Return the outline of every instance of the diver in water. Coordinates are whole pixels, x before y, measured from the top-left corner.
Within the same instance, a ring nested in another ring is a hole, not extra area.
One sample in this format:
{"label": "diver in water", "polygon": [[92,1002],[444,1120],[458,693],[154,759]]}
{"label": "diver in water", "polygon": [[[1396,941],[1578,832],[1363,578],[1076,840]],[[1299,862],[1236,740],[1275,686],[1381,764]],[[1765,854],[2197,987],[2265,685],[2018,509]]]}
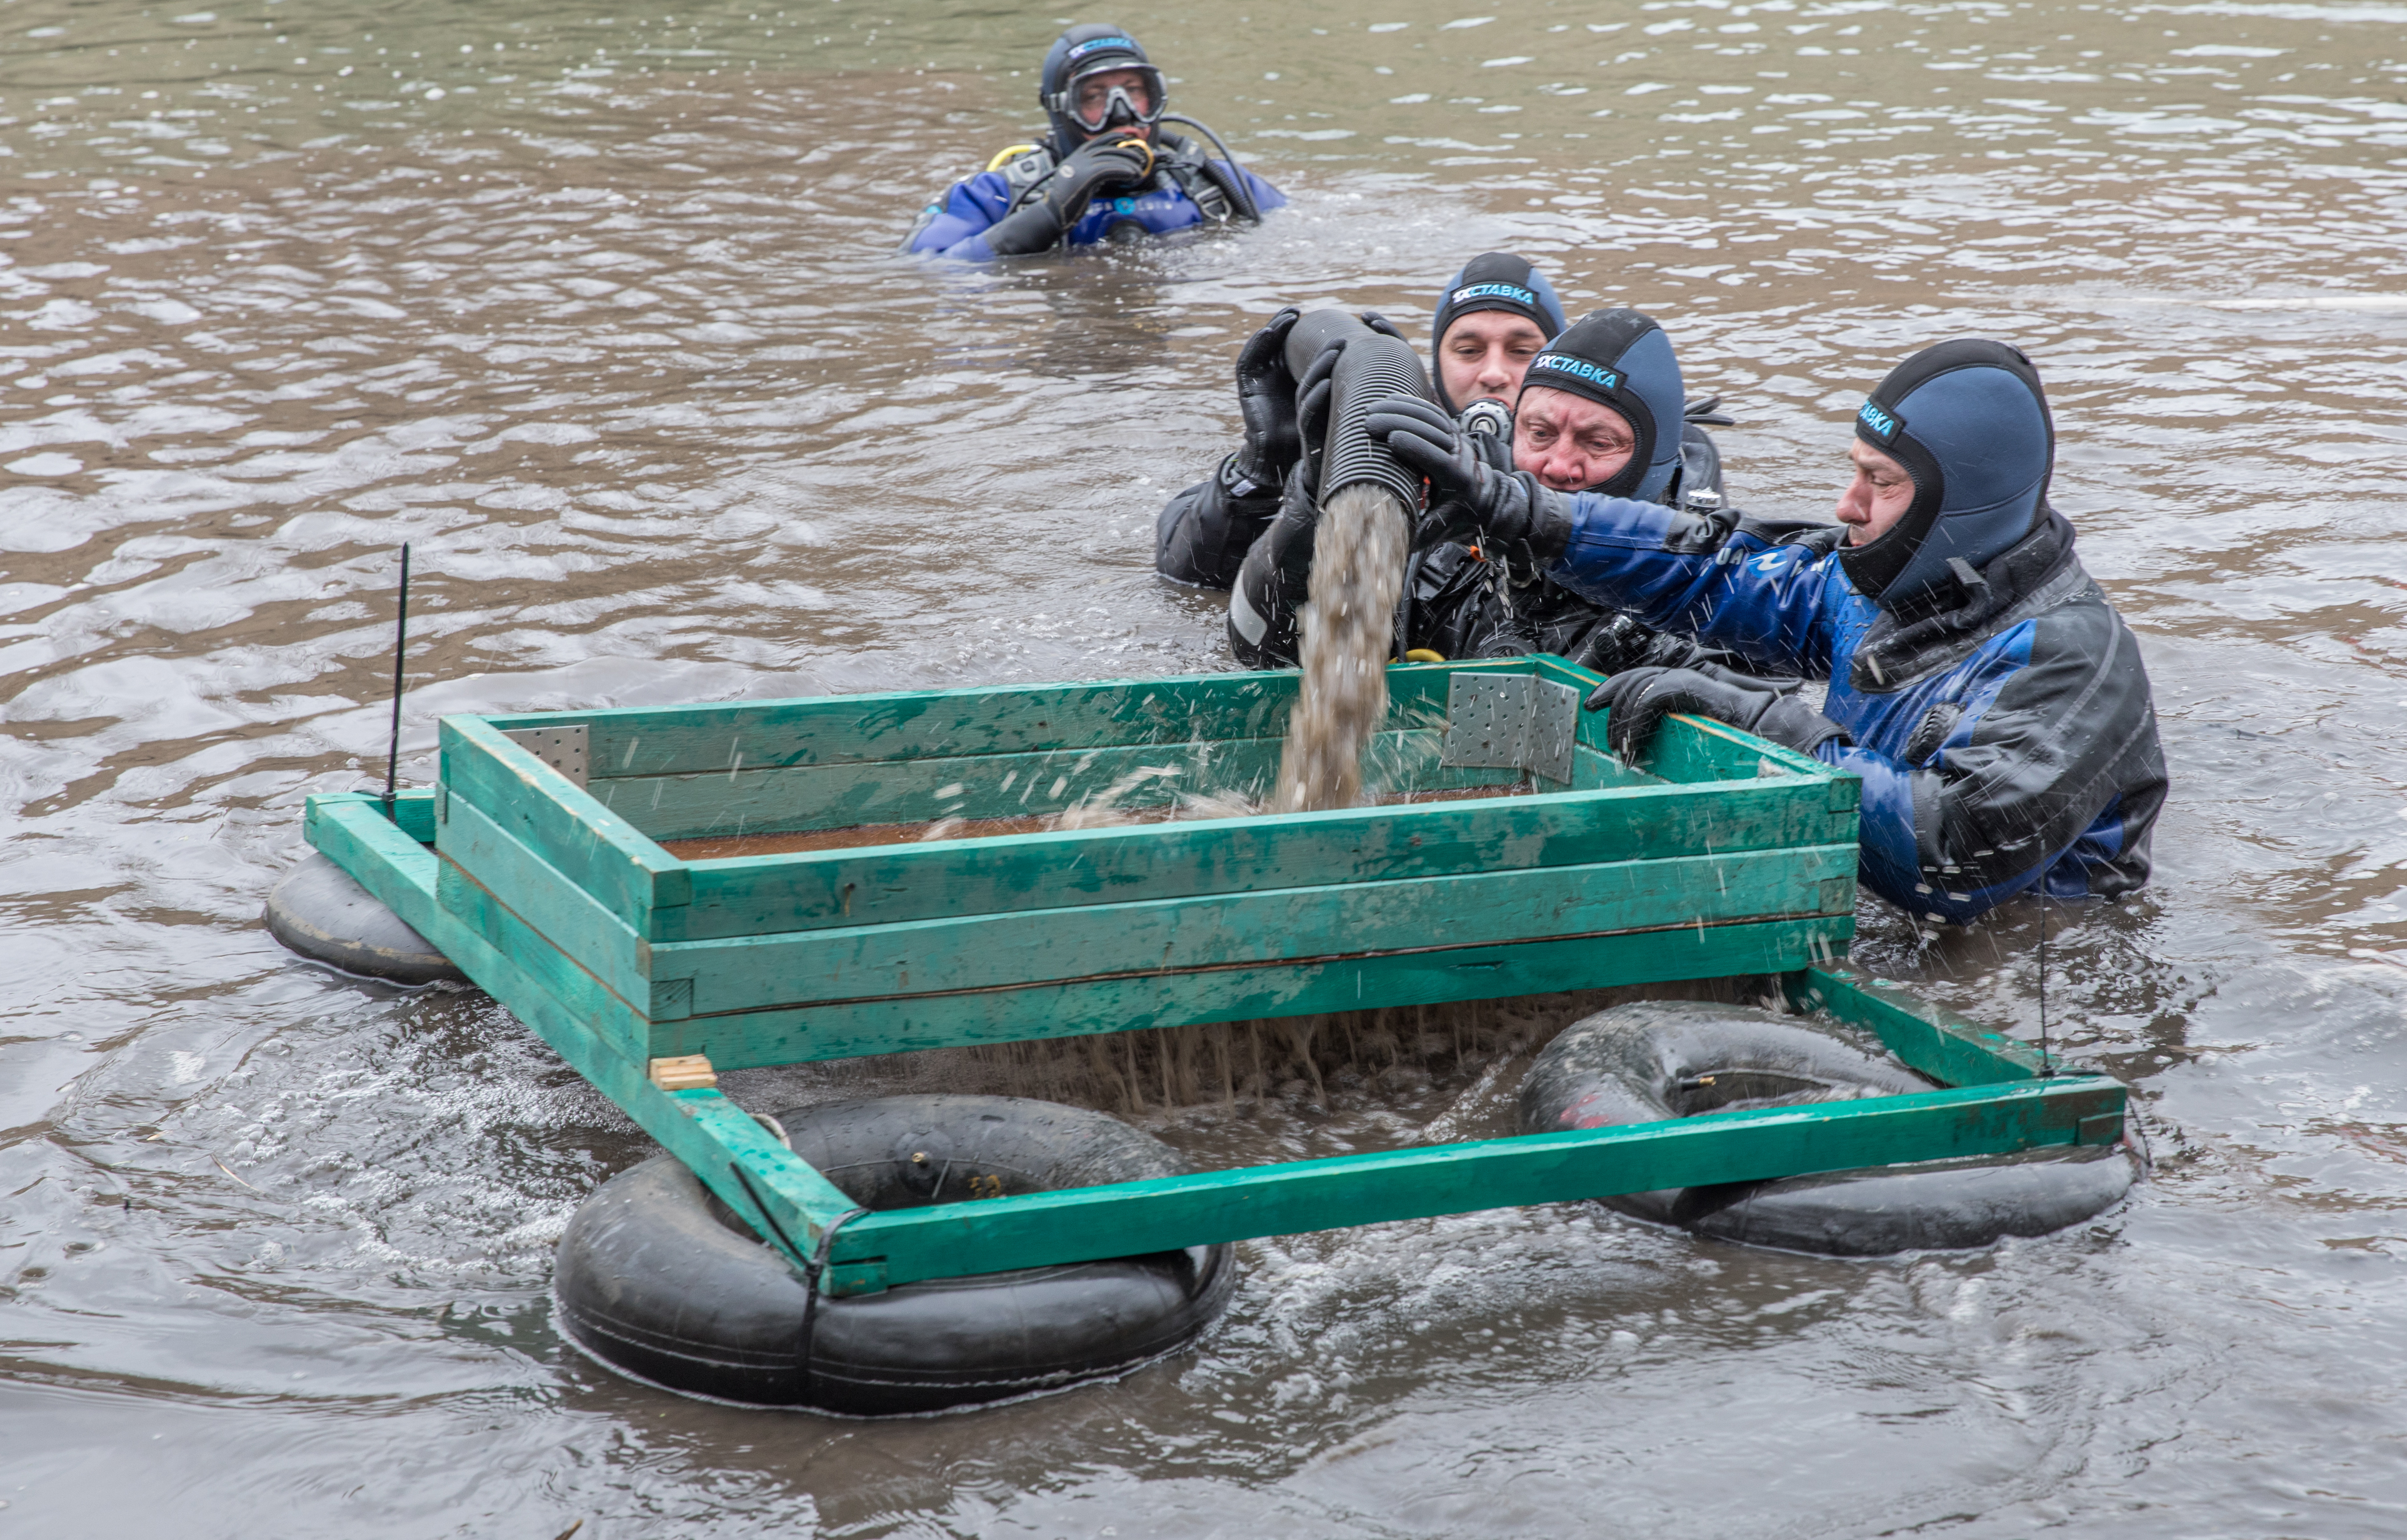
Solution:
{"label": "diver in water", "polygon": [[1884,378],[1859,412],[1836,532],[1783,542],[1741,525],[1726,543],[1713,522],[1638,495],[1557,492],[1527,472],[1498,473],[1446,414],[1411,396],[1375,406],[1367,429],[1430,481],[1431,526],[1516,555],[1567,587],[1631,611],[1644,622],[1726,648],[1756,664],[1830,680],[1821,710],[1773,684],[1716,670],[1641,666],[1617,675],[1589,698],[1590,709],[1609,708],[1608,744],[1626,758],[1674,710],[1722,720],[1862,777],[1861,879],[1879,895],[1930,921],[1968,922],[2016,892],[2115,899],[2145,884],[2152,832],[2169,787],[2146,673],[2136,640],[2073,552],[2074,530],[2047,502],[2056,438],[2037,372],[2019,349],[1987,339],[1956,339],[1916,353]]}
{"label": "diver in water", "polygon": [[[1299,385],[1285,363],[1286,339],[1300,312],[1284,308],[1240,350],[1235,372],[1245,437],[1212,477],[1175,494],[1157,517],[1156,571],[1175,582],[1220,589],[1231,586],[1248,549],[1277,515],[1283,481],[1304,450],[1296,418]],[[1530,363],[1565,325],[1563,311],[1547,279],[1524,259],[1503,251],[1474,257],[1446,286],[1441,295],[1431,333],[1437,398],[1452,413],[1478,399],[1509,402]],[[1365,323],[1394,335],[1385,320],[1366,311]]]}
{"label": "diver in water", "polygon": [[[995,156],[985,172],[957,183],[922,211],[902,245],[904,251],[977,261],[1109,241],[1123,242],[1238,219],[1252,222],[1286,201],[1275,188],[1243,169],[1209,128],[1191,120],[1166,117],[1164,78],[1129,32],[1114,25],[1090,23],[1072,27],[1053,42],[1040,73],[1039,97],[1051,127],[1043,144],[1012,146]],[[1220,160],[1208,159],[1193,141],[1160,128],[1168,120],[1196,127],[1220,151]]]}
{"label": "diver in water", "polygon": [[[1618,307],[1592,314],[1512,365],[1512,409],[1489,394],[1469,403],[1459,415],[1461,435],[1499,475],[1524,469],[1553,489],[1631,491],[1688,507],[1708,525],[1722,518],[1719,456],[1702,422],[1725,422],[1712,400],[1688,405],[1671,343],[1652,318]],[[1544,649],[1609,673],[1645,663],[1735,663],[1668,636],[1556,582],[1537,566],[1483,543],[1440,542],[1414,556],[1400,607],[1398,653],[1460,658],[1510,656]],[[1270,524],[1250,547],[1232,585],[1229,621],[1232,650],[1250,667],[1295,663],[1317,519],[1310,487],[1289,477]],[[1432,421],[1451,421],[1447,409],[1468,388],[1453,347],[1458,330],[1440,316],[1437,388],[1442,406],[1424,406]]]}
{"label": "diver in water", "polygon": [[[1651,316],[1618,307],[1584,317],[1530,362],[1512,401],[1509,460],[1496,468],[1526,470],[1551,490],[1639,496],[1691,510],[1704,527],[1728,532],[1719,452],[1704,425],[1728,423],[1716,397],[1689,403],[1671,341]],[[1449,657],[1495,657],[1545,650],[1607,673],[1649,662],[1708,662],[1697,649],[1560,584],[1513,553],[1446,541],[1416,560],[1407,592],[1412,611],[1406,625],[1414,647]]]}

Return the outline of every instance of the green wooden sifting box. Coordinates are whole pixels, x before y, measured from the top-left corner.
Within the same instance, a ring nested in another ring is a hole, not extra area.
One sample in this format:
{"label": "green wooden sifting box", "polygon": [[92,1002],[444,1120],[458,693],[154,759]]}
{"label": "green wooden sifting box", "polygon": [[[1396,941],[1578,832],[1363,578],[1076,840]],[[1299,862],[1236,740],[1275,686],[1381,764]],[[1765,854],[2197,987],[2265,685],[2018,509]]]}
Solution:
{"label": "green wooden sifting box", "polygon": [[[384,816],[370,797],[311,798],[309,838],[531,1024],[725,1198],[791,1254],[816,1248],[849,1202],[712,1091],[663,1091],[646,1071],[654,1061],[703,1054],[717,1070],[931,1048],[1732,975],[1787,974],[1791,989],[1856,1000],[1832,964],[1853,931],[1859,781],[1716,722],[1673,717],[1634,768],[1602,751],[1602,718],[1577,709],[1598,675],[1544,657],[1391,667],[1389,718],[1365,763],[1381,806],[1312,813],[1039,828],[1106,816],[1157,818],[1188,799],[1260,795],[1271,786],[1298,677],[1290,672],[445,720],[439,783]],[[1599,1158],[1644,1189],[1686,1170],[1771,1176],[2094,1138],[2122,1090],[2087,1076],[1908,1108],[1917,1096],[1825,1109],[1719,1118],[1630,1144],[1623,1130],[1566,1136],[1569,1162],[1540,1159],[1545,1141],[1500,1141],[1431,1186],[1426,1149],[1285,1167],[1005,1200],[854,1220],[832,1245],[830,1282],[839,1289],[1132,1250],[1132,1235],[1173,1245],[1636,1188],[1597,1185]],[[1939,1032],[1948,1085],[2029,1080],[2009,1040],[1958,1021]],[[722,856],[692,842],[823,847]]]}

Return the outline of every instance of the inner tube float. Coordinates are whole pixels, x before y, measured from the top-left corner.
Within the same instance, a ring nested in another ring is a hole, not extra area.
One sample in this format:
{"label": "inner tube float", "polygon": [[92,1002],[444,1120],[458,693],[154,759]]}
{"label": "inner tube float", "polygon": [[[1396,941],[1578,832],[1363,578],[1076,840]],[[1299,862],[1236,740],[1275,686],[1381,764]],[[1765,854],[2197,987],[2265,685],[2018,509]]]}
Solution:
{"label": "inner tube float", "polygon": [[[803,1277],[674,1157],[660,1156],[610,1179],[577,1211],[558,1248],[554,1293],[564,1334],[605,1365],[665,1389],[717,1400],[864,1416],[924,1413],[1011,1398],[1118,1374],[1188,1345],[1219,1314],[1235,1288],[1237,1266],[1228,1245],[903,1284],[875,1295],[812,1298]],[[883,1211],[1178,1175],[1186,1162],[1165,1144],[1104,1114],[1034,1100],[967,1094],[920,1094],[821,1103],[775,1116],[794,1150],[864,1209]]]}
{"label": "inner tube float", "polygon": [[[1983,1157],[1617,1195],[1597,1200],[1616,1211],[1718,1239],[1828,1255],[1873,1256],[1907,1250],[1980,1248],[2008,1235],[2037,1236],[2091,1218],[2121,1199],[2138,1176],[2138,1163],[2124,1146],[2043,1148],[2007,1157]],[[1525,1134],[1649,1122],[1715,1112],[1920,1092],[1937,1088],[1883,1053],[1833,1026],[1759,1009],[1707,1004],[1642,1002],[1602,1011],[1570,1026],[1535,1061],[1520,1091],[1519,1125]]]}
{"label": "inner tube float", "polygon": [[349,973],[415,986],[439,981],[467,983],[467,976],[434,947],[323,854],[313,854],[278,882],[265,905],[264,920],[274,937],[293,952]]}

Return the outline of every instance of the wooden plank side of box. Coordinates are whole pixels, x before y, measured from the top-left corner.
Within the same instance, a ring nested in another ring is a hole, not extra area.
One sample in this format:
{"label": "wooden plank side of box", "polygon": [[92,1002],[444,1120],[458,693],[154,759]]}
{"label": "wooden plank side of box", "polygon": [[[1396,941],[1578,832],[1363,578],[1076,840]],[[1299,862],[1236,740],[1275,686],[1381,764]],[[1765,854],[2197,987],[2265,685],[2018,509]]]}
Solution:
{"label": "wooden plank side of box", "polygon": [[[1860,804],[1860,777],[1835,770],[1815,759],[1711,719],[1684,715],[1670,716],[1638,752],[1638,767],[1649,775],[1680,784],[1794,775],[1830,786],[1832,808],[1854,808]],[[1601,737],[1610,712],[1588,716]]]}
{"label": "wooden plank side of box", "polygon": [[1401,1005],[1433,1005],[1634,984],[1792,971],[1843,953],[1853,930],[1853,915],[1811,915],[1794,918],[1639,930],[1618,934],[1536,938],[1493,946],[1433,946],[1411,950],[1166,973],[1132,971],[1076,981],[894,997],[651,1022],[649,1052],[658,1057],[705,1052],[716,1065],[736,1068],[919,1049]]}
{"label": "wooden plank side of box", "polygon": [[[873,825],[1057,815],[1081,803],[1124,810],[1172,806],[1183,793],[1265,798],[1275,780],[1283,739],[1256,738],[950,758],[926,758],[596,780],[589,789],[595,797],[656,840],[678,840]],[[1423,730],[1378,734],[1366,755],[1366,775],[1378,790],[1437,791],[1513,784],[1522,772],[1506,768],[1446,766],[1439,759],[1442,733]],[[1622,769],[1619,779],[1636,783],[1647,778]]]}
{"label": "wooden plank side of box", "polygon": [[1801,777],[1709,788],[1635,787],[1600,791],[1055,833],[693,863],[691,904],[659,918],[656,940],[685,941],[1268,889],[1294,888],[1847,843],[1857,837],[1855,810],[1831,811],[1827,787]]}
{"label": "wooden plank side of box", "polygon": [[1530,1204],[2073,1145],[2121,1109],[2125,1088],[2102,1077],[2084,1077],[1724,1114],[1678,1120],[1372,1153],[876,1214],[849,1222],[831,1244],[833,1262],[881,1271],[885,1284]]}
{"label": "wooden plank side of box", "polygon": [[[1280,735],[1300,677],[1291,670],[1144,679],[881,692],[692,706],[522,714],[487,719],[497,729],[582,724],[589,728],[589,759],[594,777],[730,771],[747,765],[829,764],[924,757],[952,757]],[[1391,710],[1444,715],[1452,673],[1531,672],[1528,658],[1455,663],[1393,665],[1389,672]]]}
{"label": "wooden plank side of box", "polygon": [[648,934],[655,912],[683,905],[691,893],[686,867],[622,819],[592,801],[579,787],[510,740],[482,719],[453,715],[441,721],[442,777],[447,796],[467,798],[505,832],[569,879],[639,935]]}
{"label": "wooden plank side of box", "polygon": [[[1150,971],[1403,948],[1440,940],[1461,944],[1833,911],[1852,900],[1857,851],[1851,844],[1238,892],[658,945],[651,948],[650,972],[656,992],[664,981],[691,978],[692,1014],[1060,980],[1142,968]],[[654,1020],[680,1013],[653,1008]]]}
{"label": "wooden plank side of box", "polygon": [[577,722],[589,728],[591,763],[596,778],[1055,751],[1279,734],[1296,689],[1293,674],[1224,674],[1178,678],[864,693],[656,709],[641,708],[492,719],[506,727]]}
{"label": "wooden plank side of box", "polygon": [[438,876],[437,894],[449,905],[458,881],[472,881],[489,892],[622,1000],[640,1003],[649,999],[648,947],[631,926],[510,834],[462,792],[449,794],[435,846],[444,864]]}

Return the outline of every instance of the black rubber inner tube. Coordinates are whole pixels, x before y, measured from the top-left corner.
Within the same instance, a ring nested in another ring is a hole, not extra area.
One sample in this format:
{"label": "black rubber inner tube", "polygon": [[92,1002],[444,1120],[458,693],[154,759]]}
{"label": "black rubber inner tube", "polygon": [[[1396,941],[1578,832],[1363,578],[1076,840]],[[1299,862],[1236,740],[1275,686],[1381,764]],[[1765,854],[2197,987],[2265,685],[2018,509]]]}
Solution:
{"label": "black rubber inner tube", "polygon": [[[554,1294],[569,1339],[609,1366],[670,1390],[727,1401],[866,1416],[922,1413],[1016,1397],[1117,1374],[1188,1345],[1219,1314],[1236,1286],[1236,1262],[1226,1245],[901,1285],[876,1295],[812,1298],[801,1276],[673,1157],[659,1157],[610,1179],[575,1215],[559,1247]],[[1176,1175],[1185,1162],[1161,1141],[1101,1113],[1026,1099],[951,1093],[829,1102],[776,1114],[796,1152],[866,1209],[882,1211]]]}
{"label": "black rubber inner tube", "polygon": [[[1934,1087],[1869,1043],[1829,1022],[1717,1004],[1642,1002],[1600,1012],[1567,1028],[1535,1061],[1520,1091],[1520,1128],[1526,1134],[1661,1120],[1716,1111],[1918,1092]],[[2038,1236],[2090,1218],[2122,1199],[2138,1176],[2137,1162],[2118,1147],[2049,1148],[2015,1156],[1968,1159],[1620,1195],[1599,1200],[1621,1213],[1740,1243],[1832,1255],[1880,1255],[1907,1250],[1979,1248],[2007,1235]]]}
{"label": "black rubber inner tube", "polygon": [[468,982],[465,975],[434,947],[323,854],[313,854],[278,882],[266,902],[263,919],[274,936],[293,952],[345,972],[415,986],[439,981]]}

